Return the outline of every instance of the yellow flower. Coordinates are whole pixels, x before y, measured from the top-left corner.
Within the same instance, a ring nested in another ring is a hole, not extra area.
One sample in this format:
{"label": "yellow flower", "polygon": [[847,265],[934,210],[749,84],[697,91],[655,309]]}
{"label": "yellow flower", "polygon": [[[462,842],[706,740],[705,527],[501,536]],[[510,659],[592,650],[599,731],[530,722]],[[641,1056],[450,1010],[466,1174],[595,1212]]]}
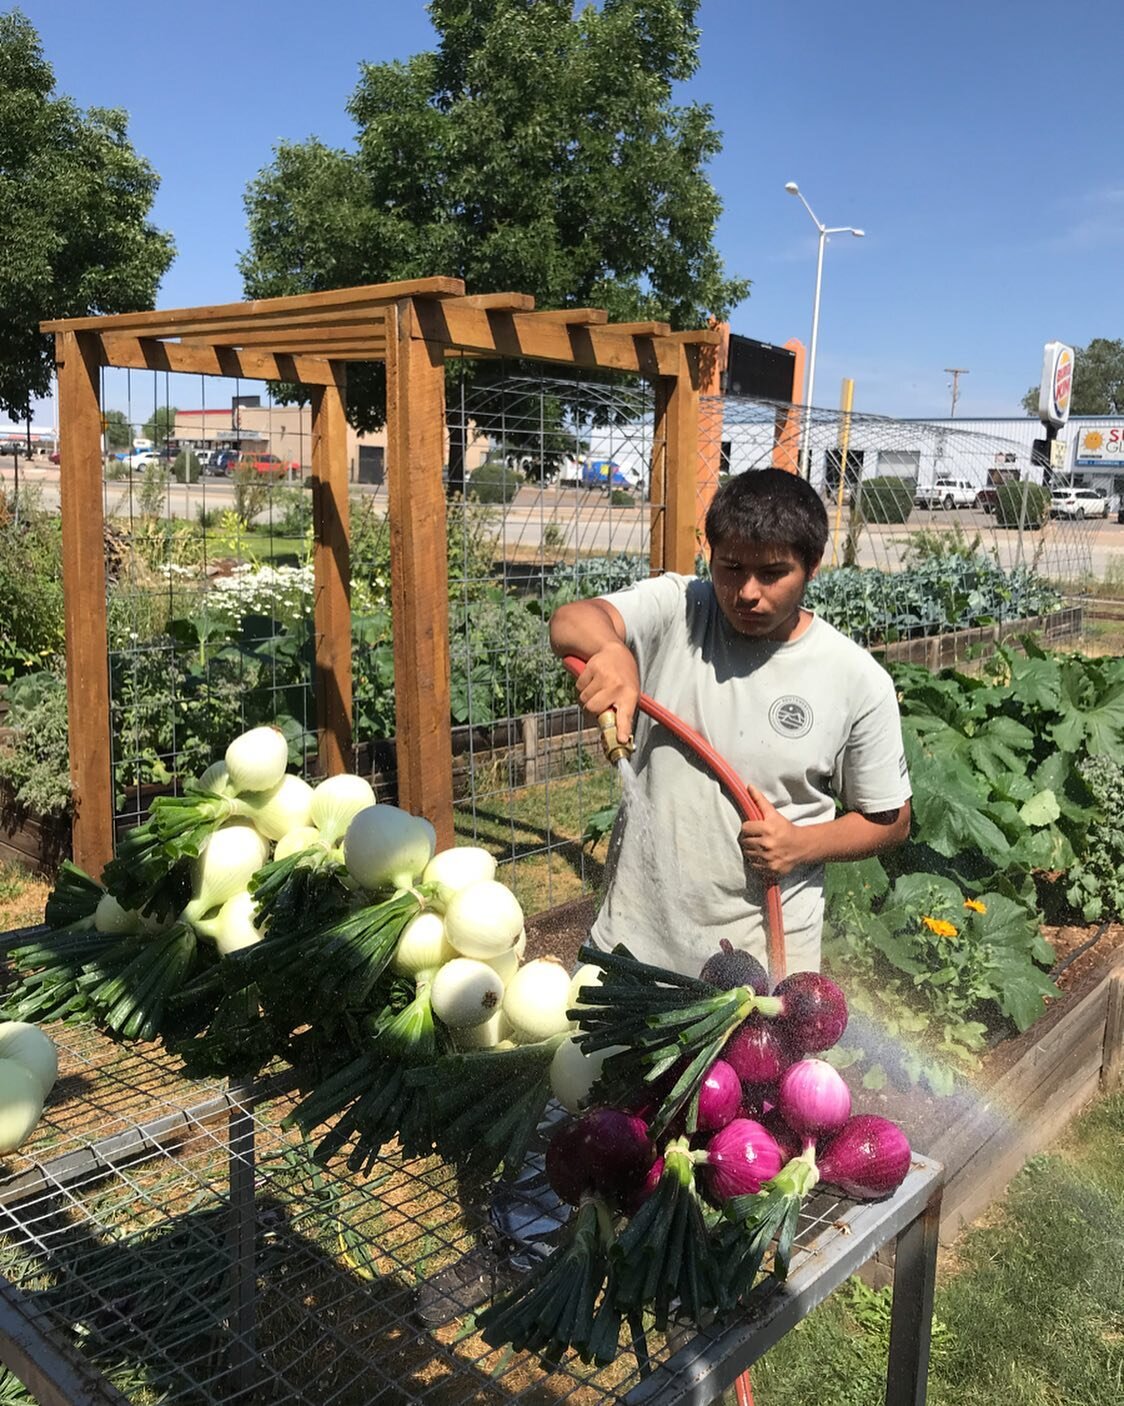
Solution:
{"label": "yellow flower", "polygon": [[959,930],[951,923],[945,920],[934,918],[930,916],[924,916],[921,921],[935,936],[948,938],[955,937]]}
{"label": "yellow flower", "polygon": [[973,899],[966,899],[963,904],[964,908],[968,909],[980,914],[985,914],[987,911],[987,906],[981,901]]}

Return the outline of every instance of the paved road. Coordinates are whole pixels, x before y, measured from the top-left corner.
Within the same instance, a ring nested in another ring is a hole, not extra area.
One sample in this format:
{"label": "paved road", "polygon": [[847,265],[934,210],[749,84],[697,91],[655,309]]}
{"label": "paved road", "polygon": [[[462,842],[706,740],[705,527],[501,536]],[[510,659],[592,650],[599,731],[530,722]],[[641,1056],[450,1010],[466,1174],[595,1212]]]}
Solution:
{"label": "paved road", "polygon": [[[997,528],[993,518],[976,511],[916,511],[905,525],[871,526],[861,536],[858,564],[896,570],[902,563],[910,536],[922,530],[944,533],[960,530],[971,542],[978,534],[984,550],[995,550],[1004,566],[1026,564],[1057,580],[1076,582],[1089,575],[1104,580],[1114,562],[1124,558],[1124,527],[1110,520],[1053,521],[1036,533]],[[650,504],[614,508],[603,493],[571,488],[523,488],[502,516],[501,541],[506,555],[538,556],[545,543],[546,555],[568,548],[583,554],[647,551],[652,513]],[[226,478],[207,478],[194,485],[171,485],[168,501],[170,512],[181,519],[195,520],[200,510],[230,507],[233,502],[233,484]],[[50,465],[20,463],[20,482],[36,485],[45,509],[58,509],[58,468]],[[127,514],[139,479],[106,482],[106,512]],[[385,505],[385,489],[355,484],[353,492]],[[0,482],[10,490],[15,476],[11,459],[0,459]],[[846,528],[845,514],[835,551],[841,561]],[[829,524],[834,529],[834,508],[829,506]],[[832,561],[833,530],[826,561]]]}

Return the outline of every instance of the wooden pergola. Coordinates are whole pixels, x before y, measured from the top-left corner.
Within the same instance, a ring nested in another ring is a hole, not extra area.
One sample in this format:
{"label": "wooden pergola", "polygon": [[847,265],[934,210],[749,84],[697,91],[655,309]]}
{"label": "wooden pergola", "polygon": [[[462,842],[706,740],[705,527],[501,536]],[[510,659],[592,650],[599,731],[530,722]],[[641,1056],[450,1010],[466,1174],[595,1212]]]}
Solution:
{"label": "wooden pergola", "polygon": [[347,362],[382,360],[387,368],[387,476],[391,547],[399,803],[435,822],[441,845],[453,843],[453,805],[444,470],[446,358],[458,356],[504,357],[639,374],[655,383],[656,405],[651,476],[653,566],[691,573],[695,562],[700,388],[720,339],[714,331],[673,332],[664,322],[613,324],[599,308],[534,311],[534,298],[518,293],[466,295],[462,280],[436,277],[230,304],[67,319],[41,324],[55,338],[58,380],[69,737],[74,804],[73,844],[76,863],[97,875],[114,851],[114,799],[109,755],[110,709],[105,581],[100,370],[105,366],[298,383],[310,390],[314,520],[314,619],[317,715],[321,769],[328,775],[347,770],[352,752],[352,690],[349,591],[349,512],[345,414]]}

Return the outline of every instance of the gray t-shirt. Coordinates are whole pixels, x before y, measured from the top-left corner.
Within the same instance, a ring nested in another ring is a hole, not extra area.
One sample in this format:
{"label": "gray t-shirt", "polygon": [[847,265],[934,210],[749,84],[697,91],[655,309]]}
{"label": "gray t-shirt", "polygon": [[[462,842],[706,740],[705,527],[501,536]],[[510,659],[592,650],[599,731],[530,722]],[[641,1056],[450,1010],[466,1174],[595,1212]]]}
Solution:
{"label": "gray t-shirt", "polygon": [[[796,825],[832,821],[837,795],[846,809],[871,814],[896,810],[911,796],[895,692],[891,678],[864,649],[815,616],[800,637],[786,642],[747,639],[733,630],[722,613],[710,582],[669,573],[605,598],[619,611],[639,667],[641,688],[703,736],[716,751]],[[637,717],[634,794],[623,806],[609,846],[607,894],[591,931],[594,944],[605,949],[622,942],[640,959],[694,976],[722,937],[766,961],[762,881],[744,860],[736,840],[743,820],[728,794],[688,748],[657,723]],[[819,969],[824,873],[822,865],[797,869],[780,881],[789,971]]]}

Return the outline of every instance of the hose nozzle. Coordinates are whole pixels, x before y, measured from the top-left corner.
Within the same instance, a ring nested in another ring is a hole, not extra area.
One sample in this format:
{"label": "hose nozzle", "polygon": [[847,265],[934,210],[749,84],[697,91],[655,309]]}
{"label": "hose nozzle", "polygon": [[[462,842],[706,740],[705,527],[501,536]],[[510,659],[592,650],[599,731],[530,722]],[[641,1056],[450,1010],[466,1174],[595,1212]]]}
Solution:
{"label": "hose nozzle", "polygon": [[616,712],[611,708],[598,716],[597,721],[600,730],[602,747],[609,763],[614,765],[622,759],[630,757],[634,751],[633,741],[623,742],[618,738]]}

